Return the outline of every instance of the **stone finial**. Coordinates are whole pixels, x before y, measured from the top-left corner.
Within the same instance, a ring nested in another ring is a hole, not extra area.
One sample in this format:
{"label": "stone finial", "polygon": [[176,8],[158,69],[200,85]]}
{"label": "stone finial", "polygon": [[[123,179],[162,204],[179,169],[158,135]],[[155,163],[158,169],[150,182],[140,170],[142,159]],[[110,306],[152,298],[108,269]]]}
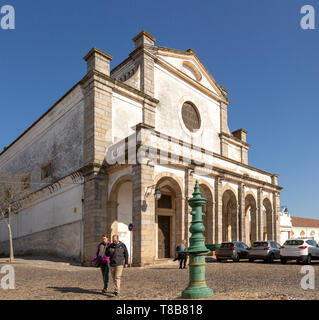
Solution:
{"label": "stone finial", "polygon": [[278,179],[279,175],[277,174],[273,174],[272,177],[272,184],[277,185],[278,185]]}
{"label": "stone finial", "polygon": [[84,59],[87,63],[87,73],[91,72],[90,71],[94,70],[98,71],[107,75],[110,75],[110,63],[112,59],[112,56],[95,47],[93,47],[84,58]]}
{"label": "stone finial", "polygon": [[243,129],[239,129],[237,130],[233,132],[232,131],[233,136],[237,138],[246,143],[247,143],[247,131]]}
{"label": "stone finial", "polygon": [[192,53],[190,54],[196,55],[196,53],[193,49],[189,48],[188,50],[187,48],[187,52]]}
{"label": "stone finial", "polygon": [[223,94],[226,96],[228,95],[228,90],[222,86],[220,86],[220,88]]}
{"label": "stone finial", "polygon": [[137,48],[145,46],[145,45],[154,46],[156,39],[147,32],[143,30],[138,35],[133,38],[135,45],[136,50]]}

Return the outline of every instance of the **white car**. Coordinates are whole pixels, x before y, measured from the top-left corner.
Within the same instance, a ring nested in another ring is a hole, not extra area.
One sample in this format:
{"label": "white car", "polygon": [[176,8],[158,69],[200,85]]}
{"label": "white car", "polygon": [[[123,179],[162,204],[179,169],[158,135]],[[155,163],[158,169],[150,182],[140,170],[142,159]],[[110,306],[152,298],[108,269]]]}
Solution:
{"label": "white car", "polygon": [[319,259],[319,247],[316,241],[309,239],[290,239],[285,242],[281,247],[280,251],[280,255],[281,263],[284,264],[289,260],[295,260],[298,262],[296,263],[303,262],[306,264],[311,264],[311,260]]}

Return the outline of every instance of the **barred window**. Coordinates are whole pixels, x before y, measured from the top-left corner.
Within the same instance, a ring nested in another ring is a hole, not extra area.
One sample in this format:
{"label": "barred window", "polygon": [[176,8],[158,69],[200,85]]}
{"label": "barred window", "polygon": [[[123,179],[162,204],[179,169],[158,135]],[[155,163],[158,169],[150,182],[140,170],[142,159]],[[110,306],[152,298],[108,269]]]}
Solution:
{"label": "barred window", "polygon": [[50,163],[46,165],[47,166],[42,167],[41,172],[41,178],[42,180],[48,178],[52,176],[52,164]]}
{"label": "barred window", "polygon": [[195,132],[200,129],[201,123],[201,121],[199,113],[195,105],[190,102],[186,102],[183,104],[182,111],[182,115],[183,121],[187,129],[192,132]]}

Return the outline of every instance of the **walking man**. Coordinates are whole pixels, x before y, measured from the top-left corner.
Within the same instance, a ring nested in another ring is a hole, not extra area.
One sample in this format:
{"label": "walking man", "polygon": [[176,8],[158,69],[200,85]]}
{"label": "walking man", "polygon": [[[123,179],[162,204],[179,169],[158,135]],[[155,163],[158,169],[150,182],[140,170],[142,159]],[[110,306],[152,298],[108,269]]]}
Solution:
{"label": "walking man", "polygon": [[107,253],[110,257],[110,265],[112,278],[115,286],[114,295],[119,295],[120,291],[121,282],[121,278],[123,270],[123,267],[126,268],[128,267],[128,251],[124,243],[121,242],[118,235],[113,235],[112,239],[112,243],[108,249]]}
{"label": "walking man", "polygon": [[106,293],[108,289],[109,277],[110,261],[110,257],[106,255],[107,248],[112,244],[108,241],[108,237],[106,235],[102,235],[100,244],[98,246],[96,254],[92,262],[92,264],[98,267],[100,267],[102,275],[104,286],[102,293]]}
{"label": "walking man", "polygon": [[182,252],[187,250],[186,243],[187,245],[187,241],[185,240],[183,240],[181,244],[178,246],[177,246],[176,250],[178,253],[178,255],[176,259],[174,259],[174,261],[178,260],[180,261],[180,265],[179,269],[186,269],[187,258],[187,254]]}

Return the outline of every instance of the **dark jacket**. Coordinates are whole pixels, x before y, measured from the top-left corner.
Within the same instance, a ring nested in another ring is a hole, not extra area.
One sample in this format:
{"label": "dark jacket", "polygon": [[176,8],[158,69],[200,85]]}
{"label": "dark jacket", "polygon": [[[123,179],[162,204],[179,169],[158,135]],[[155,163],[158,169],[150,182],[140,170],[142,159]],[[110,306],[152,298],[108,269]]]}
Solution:
{"label": "dark jacket", "polygon": [[[117,245],[113,243],[109,246],[107,250],[106,255],[110,257],[110,266],[114,267],[117,266],[122,266],[120,265],[128,264],[128,251],[124,243],[120,242]],[[110,252],[110,250],[111,248],[116,250],[114,252]]]}

